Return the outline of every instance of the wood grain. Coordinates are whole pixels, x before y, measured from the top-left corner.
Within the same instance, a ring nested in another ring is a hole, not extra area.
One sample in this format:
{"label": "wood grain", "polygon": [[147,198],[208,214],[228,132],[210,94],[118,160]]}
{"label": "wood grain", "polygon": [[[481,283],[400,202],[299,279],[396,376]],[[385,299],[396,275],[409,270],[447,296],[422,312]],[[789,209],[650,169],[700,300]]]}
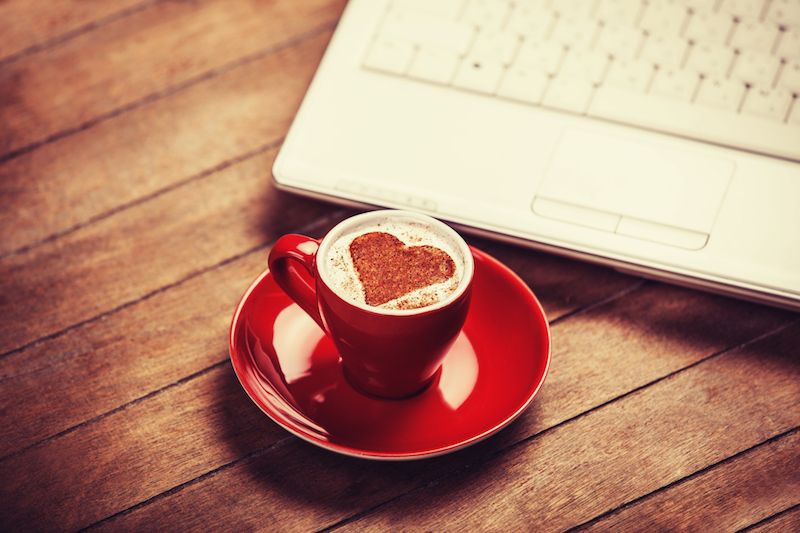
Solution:
{"label": "wood grain", "polygon": [[[29,530],[74,530],[171,487],[170,479],[190,479],[239,457],[243,449],[257,449],[286,438],[286,433],[268,420],[244,395],[228,364],[221,364],[201,376],[106,417],[88,427],[30,450],[23,456],[4,461],[0,466],[4,479],[15,481],[1,486],[2,506],[0,529],[4,531]],[[42,501],[47,501],[47,512],[42,512]],[[238,421],[236,426],[227,423],[232,417]],[[225,355],[222,350],[216,354],[221,358]]]}
{"label": "wood grain", "polygon": [[499,457],[495,462],[464,471],[456,477],[405,496],[346,526],[345,530],[386,530],[422,528],[437,530],[513,530],[528,524],[542,530],[564,529],[609,510],[800,424],[800,361],[795,347],[799,324],[772,337],[732,353],[717,357],[548,433]]}
{"label": "wood grain", "polygon": [[39,49],[54,41],[61,41],[85,31],[110,19],[120,17],[151,4],[153,0],[118,0],[112,3],[105,0],[50,0],[46,2],[32,2],[28,0],[6,0],[0,4],[0,61],[6,60],[11,56],[18,57],[25,52]]}
{"label": "wood grain", "polygon": [[29,55],[4,67],[0,73],[0,91],[5,97],[0,104],[0,120],[5,124],[0,139],[0,153],[10,153],[60,135],[62,131],[84,128],[97,118],[138,102],[155,93],[160,93],[194,80],[202,79],[227,64],[266,50],[323,24],[332,24],[338,17],[344,5],[342,0],[277,1],[249,0],[210,0],[203,2],[160,2],[132,15],[112,22],[43,53]]}
{"label": "wood grain", "polygon": [[0,315],[7,317],[0,324],[0,350],[6,351],[99,315],[255,247],[263,246],[289,230],[307,224],[330,210],[325,204],[282,193],[274,188],[267,176],[275,151],[256,156],[184,187],[167,192],[136,208],[123,211],[54,242],[48,243],[20,256],[6,257],[0,265]]}
{"label": "wood grain", "polygon": [[758,447],[697,476],[669,488],[593,523],[580,531],[622,531],[637,530],[660,531],[733,531],[746,527],[755,521],[767,518],[787,508],[800,503],[800,432],[796,431],[788,435]]}
{"label": "wood grain", "polygon": [[[278,522],[286,532],[328,527],[354,514],[376,509],[344,527],[349,530],[433,530],[437,531],[516,530],[532,527],[545,531],[567,528],[795,426],[799,422],[800,368],[793,346],[799,328],[795,327],[746,348],[716,357],[500,452],[501,438],[494,438],[459,454],[412,464],[379,464],[340,458],[297,441],[240,462],[102,524],[106,530],[139,530],[157,524],[191,530],[226,528],[246,530],[267,530]],[[534,418],[545,398],[531,409]],[[511,426],[508,431],[519,431],[525,422]]]}
{"label": "wood grain", "polygon": [[224,166],[226,162],[261,151],[283,138],[330,37],[330,30],[320,34],[248,63],[238,66],[207,80],[94,126],[0,165],[0,195],[13,209],[0,209],[0,255],[40,241],[81,224],[86,224],[120,207]]}
{"label": "wood grain", "polygon": [[[583,383],[579,381],[558,380],[547,384],[540,399],[522,420],[490,443],[492,447],[503,447],[528,437],[531,433],[579,414],[583,406],[574,402],[561,402],[561,396],[573,389],[581,389],[586,400],[596,405],[608,398],[627,392],[624,382],[612,379],[626,366],[640,369],[637,383],[646,383],[663,375],[666,366],[634,364],[640,356],[638,349],[621,351],[627,358],[618,355],[618,347],[611,342],[606,348],[617,357],[610,358],[615,365],[598,365],[595,372],[603,378]],[[93,457],[100,452],[91,443],[102,442],[102,435],[109,429],[107,425],[89,424],[59,438],[45,442],[40,446],[4,461],[0,466],[4,470],[8,469],[10,478],[17,479],[16,485],[25,489],[21,493],[33,492],[31,507],[35,507],[38,478],[37,473],[26,476],[21,465],[38,464],[48,455],[58,455],[67,467],[61,471],[47,472],[47,476],[56,476],[47,492],[64,510],[76,506],[76,498],[81,497],[69,490],[70,480],[79,475],[86,477],[82,464],[86,457]],[[186,472],[198,475],[214,465],[214,457],[217,451],[210,449],[211,458],[206,457],[202,451],[192,450],[192,457],[185,460],[185,469],[150,469],[148,490],[153,490],[152,494],[130,493],[129,482],[130,477],[105,475],[99,470],[96,478],[90,482],[94,486],[101,484],[104,493],[119,506],[118,511],[136,503],[138,498],[148,497],[190,480]],[[694,309],[698,317],[709,317],[716,312],[722,313],[720,318],[734,322],[753,310],[751,305],[739,304],[738,314],[725,314],[725,310],[736,309],[736,305],[732,306],[724,299],[689,292],[684,304],[687,309]],[[107,452],[118,457],[117,468],[124,472],[146,467],[137,456],[133,465],[128,464],[127,456],[121,451],[129,447],[142,448],[143,444],[137,441],[135,435],[116,434],[115,439],[115,450]],[[653,336],[644,328],[643,332],[660,348],[653,348],[644,356],[669,358],[684,341],[679,338],[671,338],[665,330]],[[131,427],[155,424],[161,427],[163,423],[152,420],[152,416],[170,416],[170,414],[149,410],[151,399],[147,399],[122,412],[138,421],[130,423]],[[199,408],[192,418],[184,420],[181,425],[182,430],[193,433],[214,432],[220,429],[213,426],[219,422]],[[653,301],[676,299],[688,291],[655,285],[646,289],[651,294],[638,305],[642,308],[652,308]],[[600,307],[587,314],[585,323],[578,326],[578,330],[594,327],[599,331],[608,331],[608,324],[598,323],[588,315],[598,313],[602,316],[612,316],[625,313],[606,313],[604,308],[615,305],[611,303]],[[577,346],[571,356],[574,365],[585,366],[585,354],[595,343],[595,336],[585,335],[586,345]],[[226,430],[236,434],[253,432],[259,433],[262,429],[246,425],[238,425],[239,415],[233,410],[228,419],[234,427]],[[569,325],[585,315],[580,315],[554,326],[554,338],[559,339],[570,335]],[[162,446],[172,446],[168,440],[156,441],[148,450],[140,452],[155,456],[163,455]],[[166,327],[160,332],[165,336],[179,340],[193,332],[187,331],[181,332]],[[30,519],[37,514],[30,509],[26,509],[26,503],[17,501],[19,515]],[[395,494],[396,487],[388,486],[379,491],[369,490],[370,497]],[[224,346],[224,328],[220,328],[216,338],[208,341],[212,346]],[[559,367],[568,368],[567,356],[557,356],[554,360],[553,370]],[[635,306],[630,312],[631,316],[638,317],[643,327],[649,327],[648,317],[639,316]],[[737,342],[744,333],[737,328],[730,328],[730,333],[735,337],[728,342]],[[83,515],[76,524],[87,525],[83,522],[97,517],[92,510],[89,515]],[[191,396],[176,396],[175,402],[189,404],[193,401]],[[250,447],[239,449],[238,456],[245,456],[256,451]],[[786,315],[776,311],[771,320],[780,320]],[[340,513],[330,519],[334,521],[345,516],[343,508]],[[411,489],[416,479],[413,475],[405,489]],[[131,349],[131,355],[119,354],[125,359],[136,356]],[[247,442],[255,442],[259,439],[255,436],[248,437]],[[458,458],[453,464],[443,463],[451,468],[458,465]],[[178,392],[186,387],[188,383],[175,388]],[[209,390],[202,394],[209,397],[214,392]],[[620,332],[624,329],[624,321],[620,320]],[[182,350],[179,342],[172,350]],[[563,336],[558,336],[561,329],[567,330]],[[246,400],[241,406],[251,407]],[[715,345],[711,350],[716,351],[721,347]],[[148,316],[138,312],[134,316]],[[348,508],[352,512],[357,512],[357,508]],[[159,365],[170,365],[166,360]],[[314,519],[314,514],[308,514],[309,519]],[[179,360],[191,355],[178,356]],[[44,521],[55,518],[41,517]],[[214,382],[209,382],[209,387],[215,386]],[[629,333],[628,338],[633,337],[635,333]],[[96,436],[87,438],[86,433]],[[55,492],[54,487],[63,487]],[[303,465],[294,465],[299,469]],[[360,502],[366,505],[370,501]],[[104,506],[104,510],[113,511]]]}
{"label": "wood grain", "polygon": [[768,519],[746,530],[750,533],[795,533],[800,530],[800,506],[795,506]]}
{"label": "wood grain", "polygon": [[[15,452],[144,396],[227,359],[227,330],[237,300],[256,274],[265,267],[266,247],[199,275],[110,315],[0,360],[0,412],[13,413],[15,423],[0,425],[0,457]],[[332,211],[332,217],[295,230],[318,235],[346,214],[342,211]]]}

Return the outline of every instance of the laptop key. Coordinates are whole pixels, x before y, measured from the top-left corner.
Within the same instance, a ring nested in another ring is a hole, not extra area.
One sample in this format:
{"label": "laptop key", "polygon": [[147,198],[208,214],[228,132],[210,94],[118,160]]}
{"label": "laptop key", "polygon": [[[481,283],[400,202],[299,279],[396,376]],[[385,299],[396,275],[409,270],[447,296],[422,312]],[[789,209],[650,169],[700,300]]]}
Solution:
{"label": "laptop key", "polygon": [[696,104],[716,108],[727,111],[736,112],[740,107],[745,90],[745,85],[741,82],[733,80],[714,78],[707,78],[702,80],[696,99]]}
{"label": "laptop key", "polygon": [[784,64],[781,71],[778,85],[792,91],[796,94],[800,94],[800,59],[795,59]]}
{"label": "laptop key", "polygon": [[568,17],[560,17],[549,40],[560,43],[574,50],[585,50],[591,47],[600,28],[598,22],[592,19],[587,19]]}
{"label": "laptop key", "polygon": [[540,71],[544,74],[552,75],[556,73],[558,69],[565,51],[564,47],[560,44],[551,42],[543,43],[527,41],[520,47],[514,62],[515,66],[522,66]]}
{"label": "laptop key", "polygon": [[601,30],[595,46],[596,49],[604,51],[612,55],[615,59],[622,60],[631,60],[636,58],[644,38],[643,32],[638,29],[626,27],[620,27],[609,25],[604,25]]}
{"label": "laptop key", "polygon": [[789,91],[782,89],[776,89],[772,90],[764,88],[756,88],[754,87],[747,91],[742,108],[742,113],[759,116],[777,121],[783,121],[786,117],[793,97]]}
{"label": "laptop key", "polygon": [[566,77],[560,77],[551,81],[545,94],[542,104],[543,106],[572,112],[581,114],[585,113],[594,90],[594,84],[584,79],[573,79]]}
{"label": "laptop key", "polygon": [[541,102],[542,96],[549,81],[549,77],[537,70],[523,66],[517,66],[509,69],[504,76],[498,89],[497,94],[502,97],[533,104],[537,104]]}
{"label": "laptop key", "polygon": [[698,43],[690,47],[685,65],[688,70],[710,77],[717,77],[722,78],[727,77],[734,59],[734,54],[732,50],[728,48],[708,43]]}
{"label": "laptop key", "polygon": [[768,8],[767,19],[783,25],[795,27],[800,26],[800,3],[795,0],[772,0]]}
{"label": "laptop key", "polygon": [[785,59],[800,58],[800,29],[794,28],[781,32],[780,40],[778,45],[777,52],[778,56]]}
{"label": "laptop key", "polygon": [[607,54],[602,52],[570,51],[566,55],[562,65],[559,70],[559,77],[581,78],[590,82],[597,83],[601,81],[605,73],[609,60]]}
{"label": "laptop key", "polygon": [[675,68],[667,67],[658,69],[655,76],[651,90],[652,94],[689,102],[693,97],[700,80],[699,76],[695,73],[683,71]]}
{"label": "laptop key", "polygon": [[474,29],[470,24],[440,18],[424,13],[419,13],[407,11],[393,11],[388,13],[380,32],[381,36],[397,42],[406,42],[416,45],[431,45],[451,50],[457,53],[465,53],[473,39]]}
{"label": "laptop key", "polygon": [[764,7],[764,0],[722,0],[719,9],[720,12],[732,14],[740,18],[758,19],[761,15]]}
{"label": "laptop key", "polygon": [[688,44],[687,40],[676,37],[668,37],[656,35],[651,35],[646,38],[642,51],[639,58],[661,66],[673,65],[677,66],[682,64],[687,52]]}
{"label": "laptop key", "polygon": [[792,109],[788,118],[788,123],[792,125],[797,126],[800,130],[800,99],[796,98],[793,101]]}
{"label": "laptop key", "polygon": [[410,77],[441,84],[449,84],[454,76],[457,67],[459,63],[460,57],[454,52],[435,47],[425,46],[427,47],[420,47],[415,54],[408,73]]}
{"label": "laptop key", "polygon": [[731,46],[739,50],[748,50],[765,53],[771,53],[778,37],[779,29],[777,24],[766,25],[754,20],[746,21],[744,20],[736,24],[731,40]]}
{"label": "laptop key", "polygon": [[722,45],[726,43],[734,24],[734,17],[727,13],[718,13],[698,11],[691,14],[684,33],[685,37],[694,42],[702,42]]}
{"label": "laptop key", "polygon": [[683,5],[677,2],[671,2],[664,0],[648,3],[639,25],[651,35],[678,36],[683,28],[688,15],[688,9]]}
{"label": "laptop key", "polygon": [[595,15],[598,19],[607,25],[616,24],[627,26],[632,26],[636,23],[643,8],[643,2],[635,0],[600,0]]}
{"label": "laptop key", "polygon": [[518,4],[510,16],[505,29],[507,31],[529,40],[533,40],[544,41],[549,34],[555,18],[552,12],[543,7],[537,6],[531,6],[526,3]]}
{"label": "laptop key", "polygon": [[594,0],[559,0],[552,2],[554,11],[555,9],[561,17],[587,17],[593,11],[595,2]]}
{"label": "laptop key", "polygon": [[467,57],[462,60],[452,84],[457,87],[487,94],[492,94],[496,91],[504,71],[502,64],[495,61],[488,61],[475,58]]}
{"label": "laptop key", "polygon": [[462,20],[467,22],[485,31],[491,31],[498,30],[504,27],[508,19],[511,7],[510,3],[504,0],[470,0],[463,15]]}
{"label": "laptop key", "polygon": [[364,61],[364,66],[368,68],[395,74],[403,74],[407,70],[413,54],[413,46],[406,42],[399,41],[383,38],[378,38],[372,45],[369,50]]}
{"label": "laptop key", "polygon": [[638,93],[643,93],[648,87],[655,72],[653,64],[649,62],[632,60],[634,61],[614,61],[612,62],[605,80],[604,85],[613,86],[625,90]]}
{"label": "laptop key", "polygon": [[504,64],[509,64],[513,58],[520,44],[520,40],[516,35],[509,33],[485,31],[479,33],[469,52],[469,56],[477,59],[496,60]]}
{"label": "laptop key", "polygon": [[757,52],[752,52],[748,51],[737,55],[732,72],[732,77],[751,84],[755,85],[759,84],[763,86],[771,85],[775,79],[780,65],[780,59],[774,56]]}

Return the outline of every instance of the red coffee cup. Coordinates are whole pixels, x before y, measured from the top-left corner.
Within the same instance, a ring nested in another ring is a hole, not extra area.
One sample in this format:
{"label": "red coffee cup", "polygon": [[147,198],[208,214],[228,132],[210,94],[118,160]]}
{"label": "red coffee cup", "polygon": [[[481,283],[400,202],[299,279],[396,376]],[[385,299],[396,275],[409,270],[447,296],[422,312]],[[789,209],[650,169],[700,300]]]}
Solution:
{"label": "red coffee cup", "polygon": [[[381,210],[354,216],[338,224],[320,241],[306,236],[291,234],[280,237],[269,254],[268,266],[276,282],[300,307],[314,319],[332,340],[340,355],[344,372],[351,384],[362,391],[385,398],[403,398],[421,391],[433,380],[447,352],[456,339],[465,321],[469,306],[474,268],[472,255],[465,241],[450,227],[431,217],[407,211]],[[464,266],[461,281],[455,291],[436,304],[416,309],[383,309],[361,304],[336,293],[317,267],[317,257],[325,257],[331,245],[340,237],[358,229],[387,219],[420,223],[447,240],[462,257]]]}

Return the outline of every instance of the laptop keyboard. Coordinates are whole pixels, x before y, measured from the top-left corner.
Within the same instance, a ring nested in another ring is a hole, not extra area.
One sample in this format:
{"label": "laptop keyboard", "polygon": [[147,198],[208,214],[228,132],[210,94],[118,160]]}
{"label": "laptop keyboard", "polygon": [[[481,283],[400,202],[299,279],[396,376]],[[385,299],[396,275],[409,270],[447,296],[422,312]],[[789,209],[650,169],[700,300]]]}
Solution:
{"label": "laptop keyboard", "polygon": [[363,66],[369,70],[500,99],[603,119],[732,147],[800,161],[800,0],[394,0],[388,7],[365,54]]}

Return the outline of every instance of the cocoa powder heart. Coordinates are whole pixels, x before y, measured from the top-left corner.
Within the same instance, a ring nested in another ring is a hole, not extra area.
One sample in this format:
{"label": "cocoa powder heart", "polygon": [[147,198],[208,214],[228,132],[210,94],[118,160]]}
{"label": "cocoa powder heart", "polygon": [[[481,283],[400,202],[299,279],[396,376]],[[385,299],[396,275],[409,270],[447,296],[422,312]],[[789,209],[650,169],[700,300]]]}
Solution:
{"label": "cocoa powder heart", "polygon": [[370,232],[355,238],[348,248],[365,293],[365,302],[369,305],[378,306],[421,288],[450,279],[455,272],[455,263],[447,253],[440,249],[430,245],[416,246],[407,246],[395,236],[384,232]]}

